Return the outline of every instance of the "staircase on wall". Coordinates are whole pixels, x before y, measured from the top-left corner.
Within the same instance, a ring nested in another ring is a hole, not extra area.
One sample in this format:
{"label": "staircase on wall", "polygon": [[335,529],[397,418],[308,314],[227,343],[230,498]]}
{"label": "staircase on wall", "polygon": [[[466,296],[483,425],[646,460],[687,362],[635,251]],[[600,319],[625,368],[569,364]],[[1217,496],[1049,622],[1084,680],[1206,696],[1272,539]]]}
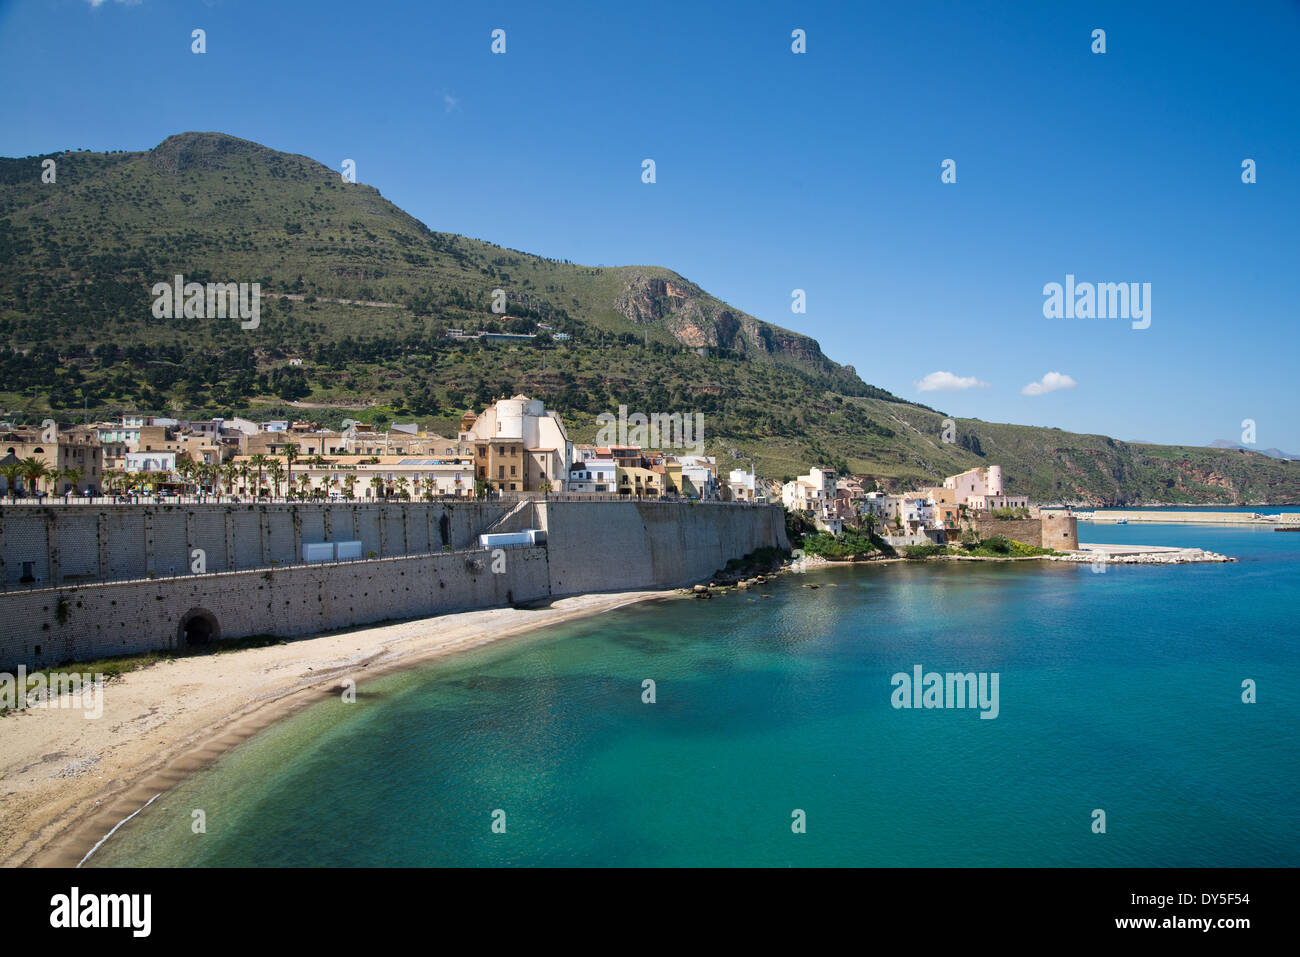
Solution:
{"label": "staircase on wall", "polygon": [[521,531],[537,527],[534,503],[532,499],[523,499],[518,502],[508,511],[482,529],[481,534],[503,533]]}

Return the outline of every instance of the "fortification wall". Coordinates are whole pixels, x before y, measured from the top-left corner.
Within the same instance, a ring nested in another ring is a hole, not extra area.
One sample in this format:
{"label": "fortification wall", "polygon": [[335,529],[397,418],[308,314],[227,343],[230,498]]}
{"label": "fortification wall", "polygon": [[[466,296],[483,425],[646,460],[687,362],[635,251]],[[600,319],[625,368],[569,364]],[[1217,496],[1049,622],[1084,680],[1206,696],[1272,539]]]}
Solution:
{"label": "fortification wall", "polygon": [[361,540],[363,556],[392,557],[476,546],[479,532],[511,507],[498,502],[410,503],[111,505],[0,506],[0,588],[23,584],[28,572],[37,584],[55,585],[169,576],[189,572],[193,548],[202,549],[209,572],[233,571],[301,561],[303,543]]}
{"label": "fortification wall", "polygon": [[[0,551],[11,576],[16,555],[37,564],[43,586],[9,584],[0,597],[0,671],[179,647],[204,638],[235,638],[264,634],[292,638],[388,620],[409,619],[585,592],[677,587],[706,579],[730,560],[766,546],[789,548],[780,507],[610,501],[536,503],[533,517],[547,532],[547,545],[503,549],[504,562],[493,560],[493,551],[474,548],[476,536],[511,507],[500,503],[205,506],[73,506],[0,509]],[[299,555],[302,542],[357,539],[383,558],[337,563],[276,565]],[[207,572],[190,574],[190,548],[206,550]],[[133,580],[88,581],[77,578],[101,574],[136,571]],[[524,508],[502,527],[526,521]],[[444,538],[463,551],[442,552]]]}
{"label": "fortification wall", "polygon": [[547,532],[552,595],[639,588],[678,587],[700,581],[726,565],[727,561],[768,545],[788,549],[782,508],[774,506],[612,502],[539,502],[536,509]]}
{"label": "fortification wall", "polygon": [[982,538],[1000,535],[1012,540],[1033,546],[1061,550],[1078,550],[1077,519],[1072,515],[1043,511],[1038,518],[1002,520],[993,518],[986,512],[977,513],[968,519],[967,524],[971,525]]}
{"label": "fortification wall", "polygon": [[494,572],[491,551],[481,550],[249,571],[215,573],[129,582],[101,583],[12,591],[0,597],[0,671],[12,671],[21,663],[30,668],[110,656],[183,647],[187,625],[193,633],[193,619],[206,619],[210,638],[235,638],[266,633],[291,638],[387,620],[425,617],[454,611],[497,606],[545,598],[549,593],[546,549],[542,546],[506,548],[501,572]]}
{"label": "fortification wall", "polygon": [[1042,535],[1041,521],[1037,519],[996,519],[978,514],[967,521],[982,538],[1000,535],[1012,540],[1037,547],[1041,547]]}

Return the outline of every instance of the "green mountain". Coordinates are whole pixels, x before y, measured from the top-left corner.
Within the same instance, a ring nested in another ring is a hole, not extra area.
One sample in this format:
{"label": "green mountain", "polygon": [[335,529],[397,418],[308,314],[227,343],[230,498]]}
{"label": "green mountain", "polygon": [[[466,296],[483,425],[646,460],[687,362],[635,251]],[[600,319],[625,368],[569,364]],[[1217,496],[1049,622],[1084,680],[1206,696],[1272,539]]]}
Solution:
{"label": "green mountain", "polygon": [[[597,413],[617,411],[704,413],[707,448],[724,464],[753,460],[763,475],[788,478],[817,463],[878,477],[887,488],[926,482],[988,461],[1003,464],[1009,487],[1044,501],[1131,502],[1300,501],[1300,466],[1250,452],[1128,444],[1107,438],[958,418],[945,435],[945,415],[864,383],[853,368],[830,361],[813,339],[736,310],[670,269],[654,266],[596,268],[548,259],[428,228],[366,187],[313,160],[217,133],[184,133],[142,153],[70,152],[0,161],[0,329],[8,348],[0,352],[0,415],[20,422],[137,410],[176,414],[311,418],[332,426],[344,419],[417,419],[446,434],[464,410],[521,390],[560,410],[576,441],[595,437]],[[154,318],[151,287],[178,274],[196,282],[260,282],[261,324],[245,330],[237,319]],[[448,331],[541,334],[508,343],[447,336]],[[55,182],[42,182],[45,160],[54,160]],[[504,314],[492,311],[496,289],[505,297]]]}

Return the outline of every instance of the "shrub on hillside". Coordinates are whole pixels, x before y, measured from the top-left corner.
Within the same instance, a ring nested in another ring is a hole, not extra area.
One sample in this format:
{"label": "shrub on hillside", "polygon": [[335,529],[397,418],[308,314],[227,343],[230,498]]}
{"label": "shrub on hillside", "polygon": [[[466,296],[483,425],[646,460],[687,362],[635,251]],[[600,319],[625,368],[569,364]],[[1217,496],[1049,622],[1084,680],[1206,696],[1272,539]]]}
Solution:
{"label": "shrub on hillside", "polygon": [[830,560],[849,560],[859,557],[864,557],[880,550],[876,543],[870,539],[850,531],[846,531],[838,537],[823,533],[805,537],[802,547],[806,553],[821,556]]}

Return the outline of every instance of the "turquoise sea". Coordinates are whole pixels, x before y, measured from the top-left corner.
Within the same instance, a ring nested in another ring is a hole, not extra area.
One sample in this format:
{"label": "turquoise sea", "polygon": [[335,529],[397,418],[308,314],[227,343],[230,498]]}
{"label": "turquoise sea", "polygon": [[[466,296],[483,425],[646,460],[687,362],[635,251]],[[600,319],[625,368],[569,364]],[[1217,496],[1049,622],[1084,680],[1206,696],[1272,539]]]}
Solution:
{"label": "turquoise sea", "polygon": [[[514,639],[447,662],[361,684],[356,704],[325,700],[261,734],[159,799],[112,836],[87,865],[279,866],[456,865],[1294,866],[1300,863],[1300,626],[1300,536],[1263,529],[1083,524],[1082,541],[1199,546],[1241,559],[1229,565],[1107,567],[1058,563],[903,563],[786,575],[757,592],[647,603]],[[894,709],[891,675],[923,670],[999,673],[999,714],[990,721],[972,709]],[[1244,679],[1257,683],[1257,703],[1242,703]],[[1106,833],[1092,832],[1094,809],[1106,812]],[[207,833],[192,833],[193,810],[203,810]],[[646,678],[656,681],[654,704],[641,700]],[[806,834],[791,829],[796,809],[805,813]],[[496,811],[504,812],[505,833],[492,831]]]}

